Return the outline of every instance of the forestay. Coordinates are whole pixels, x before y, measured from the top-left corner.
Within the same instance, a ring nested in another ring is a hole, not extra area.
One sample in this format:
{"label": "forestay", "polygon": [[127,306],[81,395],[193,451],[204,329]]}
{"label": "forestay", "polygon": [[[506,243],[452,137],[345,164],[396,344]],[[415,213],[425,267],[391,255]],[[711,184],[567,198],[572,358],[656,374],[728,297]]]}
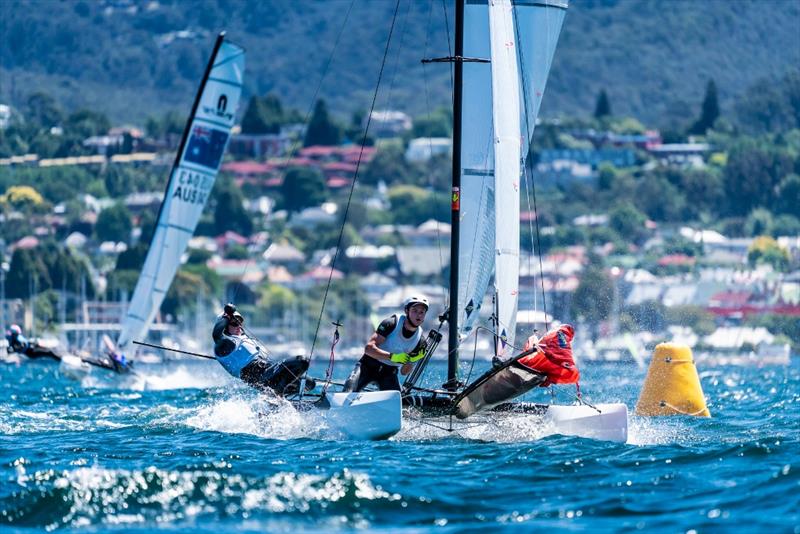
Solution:
{"label": "forestay", "polygon": [[126,350],[132,341],[144,335],[158,310],[174,278],[189,240],[193,234],[212,188],[228,141],[240,98],[245,62],[245,54],[242,48],[225,40],[221,34],[218,39],[183,137],[176,162],[173,167],[148,253],[125,317],[117,344],[120,350]]}

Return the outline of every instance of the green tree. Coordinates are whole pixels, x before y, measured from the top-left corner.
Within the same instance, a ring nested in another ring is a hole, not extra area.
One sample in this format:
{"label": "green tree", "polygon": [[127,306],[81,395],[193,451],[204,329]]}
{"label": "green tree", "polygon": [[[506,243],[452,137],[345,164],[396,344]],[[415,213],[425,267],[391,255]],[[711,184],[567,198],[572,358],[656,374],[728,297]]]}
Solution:
{"label": "green tree", "polygon": [[382,181],[387,184],[398,183],[406,184],[410,182],[410,167],[405,158],[405,154],[401,145],[397,143],[392,143],[381,146],[360,177],[360,181],[366,184],[375,185]]}
{"label": "green tree", "polygon": [[64,123],[64,129],[68,132],[77,136],[82,140],[91,136],[102,135],[108,132],[111,127],[111,123],[105,114],[98,112],[84,109],[77,111],[69,116]]}
{"label": "green tree", "polygon": [[729,212],[734,215],[745,215],[757,206],[770,207],[775,200],[775,192],[782,178],[792,171],[792,157],[783,151],[750,138],[745,138],[733,144],[723,173],[723,184]]}
{"label": "green tree", "polygon": [[52,286],[47,267],[39,250],[16,248],[12,256],[6,281],[6,298],[29,298],[34,290],[43,290]]}
{"label": "green tree", "polygon": [[601,119],[607,117],[611,115],[611,109],[609,100],[605,89],[602,89],[597,98],[594,114],[595,119]]}
{"label": "green tree", "polygon": [[448,195],[444,193],[434,192],[411,184],[391,187],[388,193],[390,203],[392,207],[392,214],[395,224],[416,224],[429,219],[433,219],[444,222],[449,222],[449,203]]}
{"label": "green tree", "polygon": [[762,235],[771,235],[774,224],[772,214],[769,210],[762,208],[756,208],[748,216],[745,222],[745,234],[749,237],[754,237]]}
{"label": "green tree", "polygon": [[609,226],[625,239],[635,243],[639,243],[644,240],[647,235],[647,231],[645,226],[646,216],[630,203],[625,202],[612,209],[609,215]]}
{"label": "green tree", "polygon": [[440,108],[431,113],[417,117],[413,120],[412,136],[416,138],[423,137],[451,137],[452,133],[452,111],[447,108]]}
{"label": "green tree", "polygon": [[25,114],[26,119],[30,121],[39,128],[49,129],[60,124],[63,119],[63,114],[61,110],[53,97],[46,93],[40,92],[36,92],[29,97],[27,101],[27,110]]}
{"label": "green tree", "polygon": [[762,263],[771,265],[776,271],[784,271],[788,270],[790,260],[788,251],[777,243],[772,237],[766,236],[760,236],[755,239],[748,250],[748,262],[752,267]]}
{"label": "green tree", "polygon": [[800,212],[800,175],[792,173],[784,177],[779,184],[776,196],[776,208],[781,213],[798,215]]}
{"label": "green tree", "polygon": [[326,185],[324,177],[318,170],[306,167],[294,167],[287,170],[282,184],[280,190],[282,197],[282,207],[291,212],[299,211],[307,207],[320,205],[324,200],[326,195]]}
{"label": "green tree", "polygon": [[241,122],[242,133],[249,134],[276,134],[280,132],[280,128],[285,122],[285,116],[281,102],[277,96],[270,94],[265,97],[253,96],[250,100]]}
{"label": "green tree", "polygon": [[304,146],[323,145],[334,146],[340,144],[342,140],[342,129],[329,115],[326,104],[324,100],[318,100],[314,109],[306,131],[306,135],[304,141]]}
{"label": "green tree", "polygon": [[716,86],[713,80],[710,80],[707,85],[702,107],[701,114],[699,118],[692,126],[689,131],[690,134],[702,135],[712,128],[720,113]]}
{"label": "green tree", "polygon": [[130,213],[123,203],[118,203],[101,211],[95,225],[95,232],[99,241],[109,241],[130,243],[132,225]]}
{"label": "green tree", "polygon": [[245,236],[249,236],[252,232],[253,228],[252,220],[243,205],[243,196],[240,190],[233,185],[232,182],[222,182],[218,184],[219,190],[215,193],[216,200],[214,214],[214,228],[217,235],[224,233],[226,231],[233,231]]}

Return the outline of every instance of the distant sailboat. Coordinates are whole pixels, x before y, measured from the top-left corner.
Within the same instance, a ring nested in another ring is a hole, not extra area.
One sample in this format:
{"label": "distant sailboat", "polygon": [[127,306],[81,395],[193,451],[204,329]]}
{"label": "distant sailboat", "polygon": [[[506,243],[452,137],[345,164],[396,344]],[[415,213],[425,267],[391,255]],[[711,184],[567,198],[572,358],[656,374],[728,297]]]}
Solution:
{"label": "distant sailboat", "polygon": [[107,340],[108,359],[94,359],[83,362],[73,357],[62,366],[65,373],[75,376],[85,372],[87,363],[117,371],[121,370],[120,359],[132,349],[132,342],[145,336],[157,313],[176,274],[189,241],[193,235],[213,186],[229,139],[241,95],[245,63],[245,52],[243,48],[227,40],[223,31],[218,35],[184,130],[159,212],[156,225],[144,264],[124,318],[116,345]]}

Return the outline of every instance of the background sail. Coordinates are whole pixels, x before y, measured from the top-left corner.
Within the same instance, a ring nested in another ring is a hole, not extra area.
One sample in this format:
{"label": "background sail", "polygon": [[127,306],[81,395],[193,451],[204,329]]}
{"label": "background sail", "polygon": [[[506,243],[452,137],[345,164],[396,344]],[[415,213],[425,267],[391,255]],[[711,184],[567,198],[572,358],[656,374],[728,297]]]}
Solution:
{"label": "background sail", "polygon": [[125,350],[133,340],[144,335],[162,303],[176,273],[187,245],[194,232],[214,183],[232,128],[241,93],[245,60],[244,49],[223,40],[211,61],[212,67],[204,86],[200,87],[200,97],[196,111],[190,121],[180,158],[172,171],[148,254],[127,311],[117,343],[120,350]]}
{"label": "background sail", "polygon": [[498,354],[502,354],[508,345],[513,346],[516,320],[519,279],[519,199],[521,166],[520,109],[520,97],[514,22],[511,0],[490,0],[489,15],[491,54],[493,120],[494,130],[495,206],[495,284],[497,299],[497,332],[499,336]]}
{"label": "background sail", "polygon": [[514,0],[514,15],[516,20],[518,59],[522,91],[521,125],[523,134],[522,154],[525,160],[528,156],[530,145],[554,54],[568,5],[568,0]]}
{"label": "background sail", "polygon": [[[465,62],[463,66],[463,96],[461,178],[461,205],[458,301],[460,305],[458,323],[461,337],[471,331],[478,316],[494,267],[494,171],[491,94],[491,69],[489,64]],[[464,53],[465,57],[488,59],[490,55],[488,13],[487,1],[468,0],[464,10]]]}

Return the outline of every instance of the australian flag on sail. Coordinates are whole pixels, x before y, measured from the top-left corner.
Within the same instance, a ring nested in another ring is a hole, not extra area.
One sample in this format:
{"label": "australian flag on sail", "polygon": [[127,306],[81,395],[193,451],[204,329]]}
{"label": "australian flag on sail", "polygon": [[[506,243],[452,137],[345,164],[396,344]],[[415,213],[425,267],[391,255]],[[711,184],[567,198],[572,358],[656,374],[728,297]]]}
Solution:
{"label": "australian flag on sail", "polygon": [[194,163],[215,170],[217,170],[225,148],[229,133],[200,125],[195,125],[191,132],[186,151],[184,155],[184,161]]}

